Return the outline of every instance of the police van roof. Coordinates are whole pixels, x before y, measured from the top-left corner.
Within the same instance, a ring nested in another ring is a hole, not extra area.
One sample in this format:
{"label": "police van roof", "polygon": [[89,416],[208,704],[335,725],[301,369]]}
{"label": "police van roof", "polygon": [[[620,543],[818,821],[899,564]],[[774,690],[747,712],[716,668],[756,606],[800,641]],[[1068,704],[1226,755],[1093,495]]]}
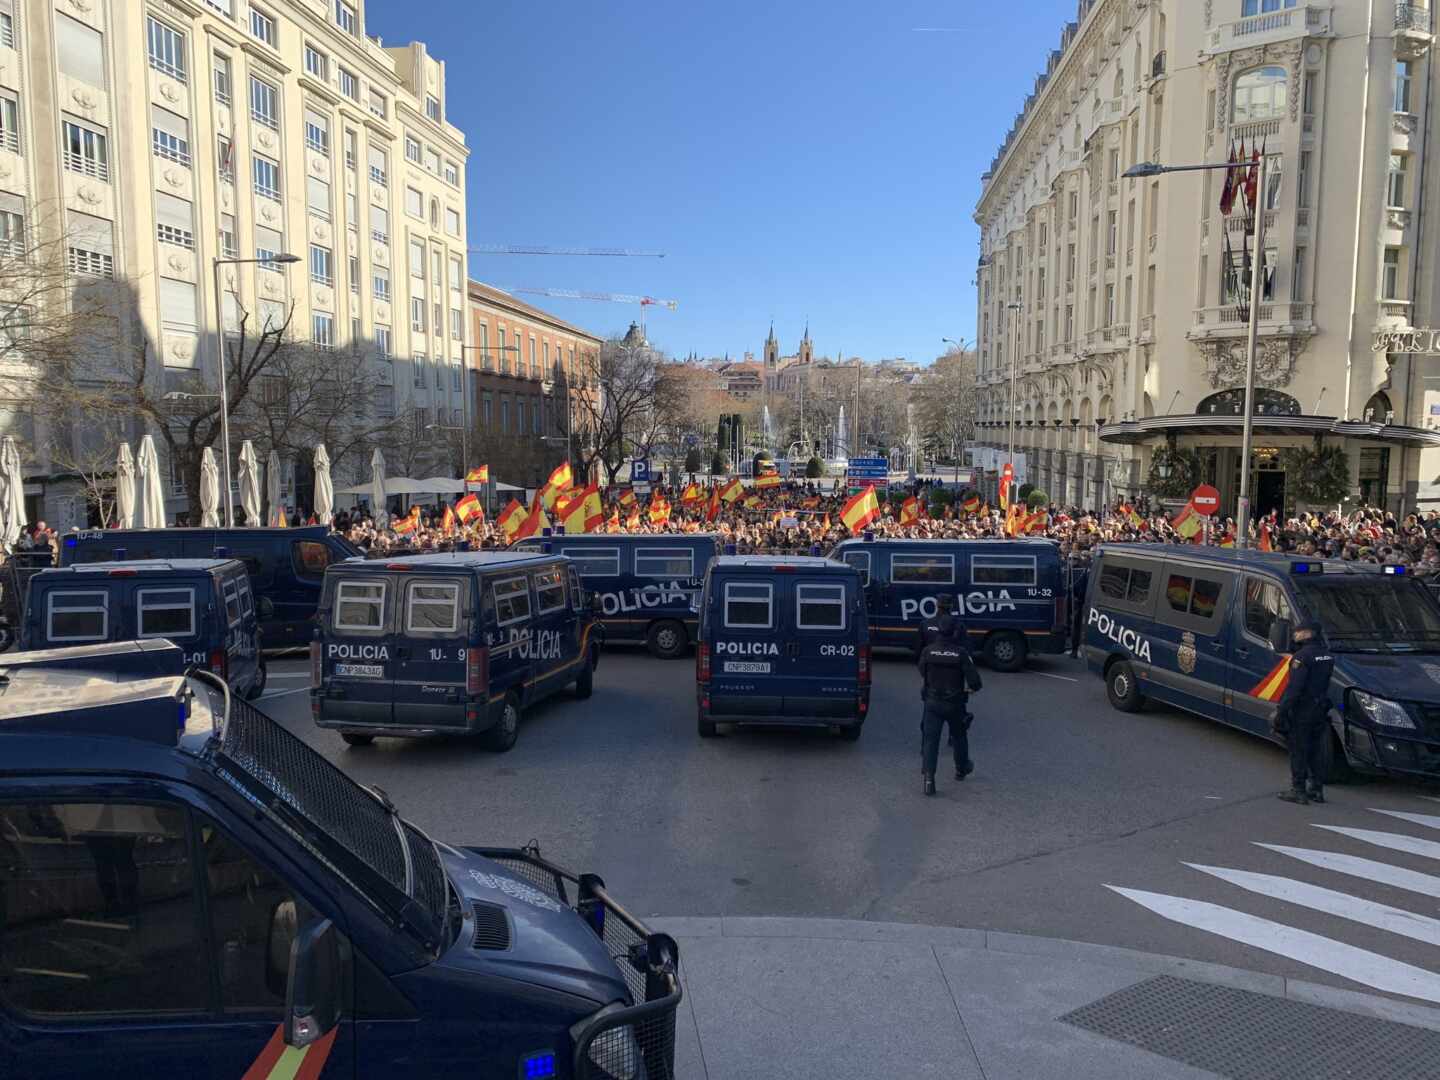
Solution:
{"label": "police van roof", "polygon": [[36,577],[79,576],[101,576],[111,574],[130,576],[141,574],[183,572],[206,572],[232,565],[239,560],[228,558],[174,558],[125,561],[107,561],[48,568],[40,572]]}
{"label": "police van roof", "polygon": [[997,538],[993,537],[966,538],[962,537],[912,538],[895,538],[875,536],[870,538],[860,537],[850,537],[839,542],[836,546],[841,547],[851,544],[873,544],[891,546],[933,546],[938,545],[953,546],[957,545],[974,546],[979,545],[1012,546],[1016,545],[1058,547],[1058,541],[1044,537]]}
{"label": "police van roof", "polygon": [[1302,572],[1318,572],[1328,575],[1344,574],[1363,575],[1391,575],[1397,572],[1408,573],[1408,568],[1381,565],[1279,552],[1263,552],[1253,549],[1219,548],[1179,544],[1131,543],[1107,542],[1100,545],[1099,553],[1119,553],[1129,556],[1156,558],[1178,558],[1231,566],[1237,569],[1262,568],[1286,575],[1295,574],[1297,566],[1306,568]]}
{"label": "police van roof", "polygon": [[409,569],[438,570],[508,568],[554,561],[561,556],[534,552],[459,551],[401,555],[389,558],[374,558],[354,557],[332,564],[326,569],[372,572],[387,569]]}
{"label": "police van roof", "polygon": [[858,574],[858,570],[843,562],[822,557],[811,556],[757,555],[726,555],[713,559],[712,566],[715,571],[742,569],[775,570],[782,567],[809,572],[820,571],[838,571]]}
{"label": "police van roof", "polygon": [[612,543],[619,541],[633,541],[642,542],[659,540],[668,541],[718,541],[721,537],[719,533],[711,532],[680,533],[668,532],[666,533],[624,533],[559,534],[548,537],[533,538],[544,541],[571,543],[577,542]]}
{"label": "police van roof", "polygon": [[104,539],[113,540],[126,537],[183,536],[198,534],[235,534],[247,538],[261,537],[271,535],[283,535],[301,538],[313,538],[330,534],[331,528],[325,525],[308,525],[291,527],[264,526],[206,527],[180,527],[109,529],[86,529],[64,534],[64,541],[80,540],[95,541]]}

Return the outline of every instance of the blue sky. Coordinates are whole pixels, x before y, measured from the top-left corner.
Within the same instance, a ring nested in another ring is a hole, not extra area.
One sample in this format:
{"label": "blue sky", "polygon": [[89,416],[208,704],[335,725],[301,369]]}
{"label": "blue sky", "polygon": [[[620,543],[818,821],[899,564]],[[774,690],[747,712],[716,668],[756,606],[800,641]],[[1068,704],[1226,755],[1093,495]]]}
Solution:
{"label": "blue sky", "polygon": [[[1072,0],[990,5],[937,0],[432,0],[369,0],[368,29],[392,44],[421,39],[448,68],[449,118],[467,134],[469,238],[472,242],[650,249],[668,252],[665,259],[471,256],[471,275],[501,287],[540,286],[677,298],[678,312],[648,310],[650,340],[675,355],[759,352],[772,316],[784,351],[793,353],[808,317],[817,353],[930,360],[943,350],[940,339],[973,337],[976,229],[971,219],[980,178],[1076,3]],[[621,304],[526,298],[602,335],[622,331],[639,311]],[[958,33],[915,33],[917,27],[962,28]]]}

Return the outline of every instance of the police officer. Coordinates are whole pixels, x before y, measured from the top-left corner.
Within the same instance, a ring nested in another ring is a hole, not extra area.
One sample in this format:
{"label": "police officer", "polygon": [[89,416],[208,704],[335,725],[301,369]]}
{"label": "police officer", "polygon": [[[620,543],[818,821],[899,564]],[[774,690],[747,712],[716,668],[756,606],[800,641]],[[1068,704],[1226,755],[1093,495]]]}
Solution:
{"label": "police officer", "polygon": [[[920,651],[924,652],[926,646],[940,640],[940,630],[946,619],[951,618],[951,612],[955,610],[955,598],[947,593],[943,593],[935,598],[935,618],[925,620],[920,626]],[[915,660],[920,660],[919,654],[916,654]]]}
{"label": "police officer", "polygon": [[924,794],[932,797],[936,791],[934,776],[938,760],[940,731],[948,722],[953,740],[956,780],[962,780],[974,769],[968,750],[968,693],[980,691],[982,685],[979,673],[968,649],[965,627],[957,620],[948,615],[940,624],[938,638],[923,650],[920,660],[920,671],[923,679],[922,766]]}
{"label": "police officer", "polygon": [[1071,570],[1070,608],[1071,624],[1071,656],[1078,659],[1083,641],[1085,621],[1085,600],[1088,582],[1089,570],[1088,556],[1076,554],[1073,558]]}
{"label": "police officer", "polygon": [[1295,649],[1291,659],[1288,683],[1277,706],[1274,731],[1288,738],[1292,783],[1291,789],[1280,793],[1279,799],[1297,804],[1324,803],[1323,784],[1329,721],[1329,685],[1335,661],[1321,639],[1319,626],[1313,622],[1302,624],[1292,633]]}

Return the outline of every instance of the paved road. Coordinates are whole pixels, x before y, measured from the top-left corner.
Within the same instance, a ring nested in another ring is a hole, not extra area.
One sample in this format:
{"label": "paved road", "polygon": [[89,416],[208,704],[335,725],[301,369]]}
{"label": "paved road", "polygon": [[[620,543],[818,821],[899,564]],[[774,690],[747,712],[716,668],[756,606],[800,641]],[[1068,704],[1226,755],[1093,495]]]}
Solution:
{"label": "paved road", "polygon": [[918,679],[912,663],[897,656],[878,660],[871,719],[858,743],[806,732],[747,731],[702,742],[695,733],[692,666],[617,649],[605,654],[591,702],[558,698],[527,715],[515,750],[495,756],[468,741],[381,742],[354,750],[309,724],[303,664],[276,664],[265,706],[360,780],[384,786],[403,811],[439,839],[458,842],[540,842],[548,855],[577,868],[602,871],[616,894],[645,914],[671,916],[824,916],[1013,931],[1165,953],[1440,1003],[1440,803],[1437,791],[1384,780],[1333,789],[1329,805],[1295,808],[1273,798],[1287,777],[1283,752],[1248,736],[1162,708],[1131,716],[1110,709],[1100,681],[1066,658],[1046,658],[1021,675],[987,674],[972,740],[978,772],[961,785],[942,777],[939,798],[921,797],[918,763]]}

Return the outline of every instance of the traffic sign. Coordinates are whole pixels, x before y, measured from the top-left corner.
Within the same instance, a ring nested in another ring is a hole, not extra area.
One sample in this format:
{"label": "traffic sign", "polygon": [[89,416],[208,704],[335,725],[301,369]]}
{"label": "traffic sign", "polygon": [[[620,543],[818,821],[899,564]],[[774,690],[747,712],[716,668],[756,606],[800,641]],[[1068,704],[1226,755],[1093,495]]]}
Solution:
{"label": "traffic sign", "polygon": [[631,471],[630,476],[632,484],[641,483],[649,484],[650,478],[650,468],[648,459],[633,459],[631,463]]}
{"label": "traffic sign", "polygon": [[1202,484],[1192,491],[1191,504],[1198,513],[1204,516],[1212,516],[1218,512],[1220,499],[1220,494],[1216,488],[1207,484]]}
{"label": "traffic sign", "polygon": [[889,476],[889,463],[885,457],[853,457],[848,460],[847,469],[847,480],[850,488],[863,487],[871,483],[887,483]]}

